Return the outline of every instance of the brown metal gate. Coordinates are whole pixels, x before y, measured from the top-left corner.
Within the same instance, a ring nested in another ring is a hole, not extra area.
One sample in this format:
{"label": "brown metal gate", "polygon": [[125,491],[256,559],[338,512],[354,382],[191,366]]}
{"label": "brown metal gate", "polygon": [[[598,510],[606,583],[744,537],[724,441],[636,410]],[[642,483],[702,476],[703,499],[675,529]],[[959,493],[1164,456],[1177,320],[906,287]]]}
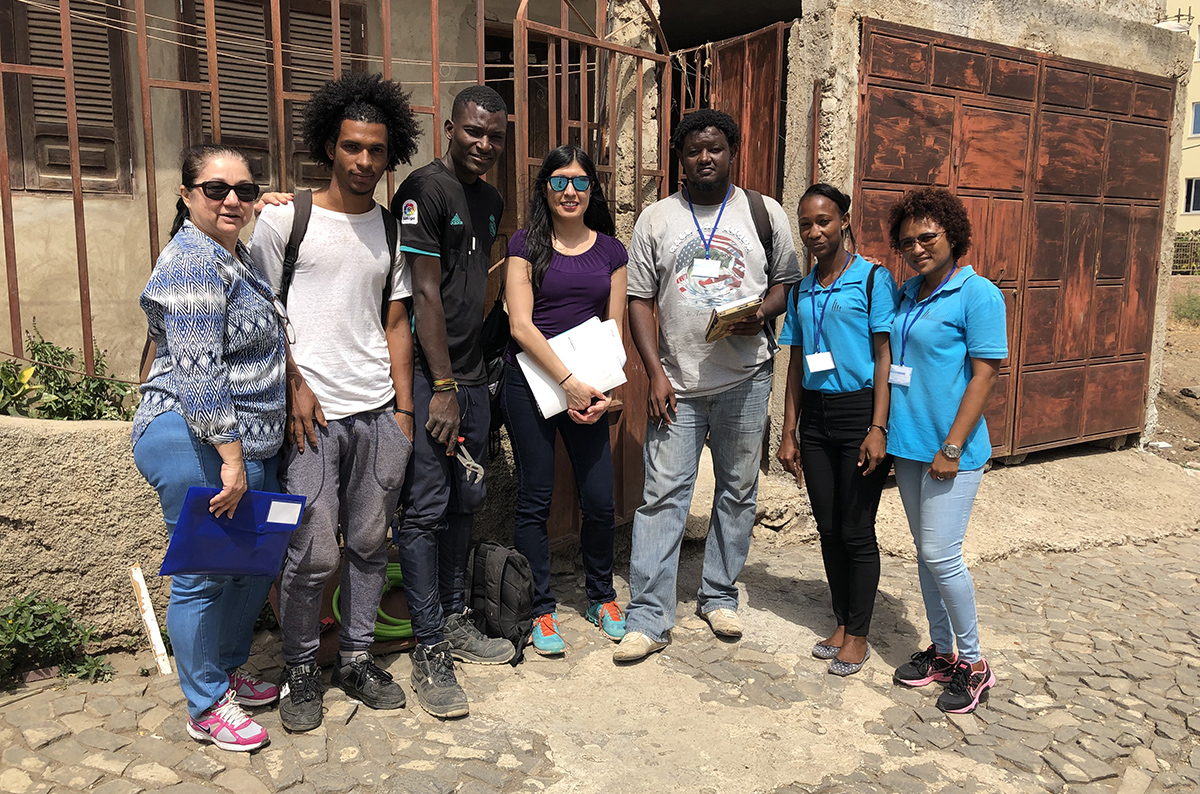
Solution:
{"label": "brown metal gate", "polygon": [[1143,427],[1175,84],[1167,79],[869,20],[863,28],[856,196],[862,253],[882,260],[901,281],[911,275],[887,242],[886,211],[905,189],[920,185],[947,186],[964,200],[976,235],[966,261],[1001,288],[1008,308],[1010,357],[1002,363],[1000,380],[986,411],[994,455],[1007,455],[1140,431]]}
{"label": "brown metal gate", "polygon": [[[595,21],[585,18],[569,0],[560,0],[560,19],[557,27],[528,19],[528,0],[522,0],[514,23],[515,107],[545,109],[544,118],[533,118],[529,111],[513,119],[516,126],[515,157],[518,226],[525,225],[530,184],[548,150],[565,143],[575,144],[590,154],[602,179],[614,218],[620,208],[635,218],[646,204],[669,194],[667,150],[671,71],[665,38],[648,2],[641,0],[644,17],[623,24],[643,23],[655,36],[640,46],[618,43],[619,30],[610,30],[608,2],[597,0]],[[642,454],[646,420],[647,376],[631,339],[626,322],[623,332],[628,359],[628,383],[617,389],[609,416],[615,483],[616,522],[630,521],[642,500],[644,473]],[[549,527],[551,546],[576,543],[581,520],[573,471],[560,438],[556,451],[557,473]],[[544,92],[545,102],[531,103],[531,94]],[[656,43],[661,52],[646,48]]]}

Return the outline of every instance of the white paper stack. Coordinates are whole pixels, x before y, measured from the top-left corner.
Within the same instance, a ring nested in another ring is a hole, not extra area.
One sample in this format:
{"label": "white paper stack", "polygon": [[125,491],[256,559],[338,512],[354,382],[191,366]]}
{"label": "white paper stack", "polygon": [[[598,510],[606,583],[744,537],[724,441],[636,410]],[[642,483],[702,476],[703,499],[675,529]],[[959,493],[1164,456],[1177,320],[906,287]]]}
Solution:
{"label": "white paper stack", "polygon": [[[604,392],[623,384],[627,379],[623,370],[626,359],[625,352],[615,320],[602,321],[594,317],[581,324],[548,340],[549,345],[562,362],[578,380]],[[528,383],[543,418],[549,418],[567,410],[566,392],[524,352],[519,352],[516,358]]]}

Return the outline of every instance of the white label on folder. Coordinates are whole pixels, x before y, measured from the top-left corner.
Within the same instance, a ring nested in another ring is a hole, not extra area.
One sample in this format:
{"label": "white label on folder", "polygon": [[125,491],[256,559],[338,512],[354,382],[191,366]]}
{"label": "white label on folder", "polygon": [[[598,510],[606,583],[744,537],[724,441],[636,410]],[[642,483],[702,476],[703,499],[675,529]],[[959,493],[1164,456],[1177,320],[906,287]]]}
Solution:
{"label": "white label on folder", "polygon": [[297,524],[300,518],[302,506],[300,503],[285,501],[272,501],[265,523],[289,525],[293,526]]}
{"label": "white label on folder", "polygon": [[698,257],[693,260],[692,273],[692,277],[697,278],[715,278],[720,276],[721,263],[720,260]]}
{"label": "white label on folder", "polygon": [[827,371],[835,369],[835,366],[831,352],[825,351],[804,356],[810,373],[814,373]]}
{"label": "white label on folder", "polygon": [[911,381],[912,368],[907,366],[891,364],[889,374],[889,384],[901,386],[909,386]]}

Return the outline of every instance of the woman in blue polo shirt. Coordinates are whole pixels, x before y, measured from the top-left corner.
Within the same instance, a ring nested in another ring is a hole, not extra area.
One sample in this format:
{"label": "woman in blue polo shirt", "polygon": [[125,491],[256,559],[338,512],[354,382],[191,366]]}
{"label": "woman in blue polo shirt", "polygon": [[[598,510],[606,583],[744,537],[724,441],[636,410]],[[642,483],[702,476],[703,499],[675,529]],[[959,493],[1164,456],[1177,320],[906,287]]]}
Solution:
{"label": "woman in blue polo shirt", "polygon": [[971,244],[971,225],[963,203],[945,188],[927,188],[909,192],[890,210],[890,242],[918,275],[904,282],[891,336],[892,359],[888,452],[894,456],[897,483],[916,546],[920,586],[929,623],[931,645],[895,671],[895,683],[914,687],[936,682],[949,684],[936,702],[942,712],[971,713],[997,681],[980,651],[974,584],[961,554],[966,528],[991,446],[983,411],[997,379],[1000,363],[1007,355],[1005,302],[999,289],[960,260]]}
{"label": "woman in blue polo shirt", "polygon": [[889,467],[886,450],[889,399],[887,376],[891,360],[888,341],[896,306],[896,285],[890,273],[847,250],[847,237],[853,243],[848,212],[851,200],[837,188],[819,183],[807,189],[799,204],[798,219],[801,240],[818,264],[792,291],[780,343],[792,346],[787,381],[782,439],[777,456],[787,470],[806,482],[817,527],[837,626],[832,635],[813,646],[813,656],[830,660],[829,672],[843,676],[858,672],[871,654],[867,640],[880,573],[880,558],[875,532],[875,517]]}

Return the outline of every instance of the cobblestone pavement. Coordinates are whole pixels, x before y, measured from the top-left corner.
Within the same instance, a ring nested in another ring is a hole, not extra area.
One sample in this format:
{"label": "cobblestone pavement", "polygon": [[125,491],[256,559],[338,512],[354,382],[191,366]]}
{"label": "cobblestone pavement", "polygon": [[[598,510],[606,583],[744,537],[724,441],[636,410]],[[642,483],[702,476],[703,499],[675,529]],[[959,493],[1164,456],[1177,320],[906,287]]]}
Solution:
{"label": "cobblestone pavement", "polygon": [[[560,618],[569,650],[565,660],[530,659],[520,667],[459,668],[473,711],[466,719],[440,723],[414,706],[395,712],[374,712],[330,689],[324,726],[306,735],[285,733],[273,707],[255,715],[271,731],[271,745],[253,754],[228,753],[192,742],[184,728],[183,698],[175,678],[124,673],[107,684],[61,683],[0,698],[0,791],[12,794],[136,794],[142,791],[259,793],[577,791],[821,792],[1060,792],[1138,794],[1200,790],[1200,622],[1200,535],[1189,535],[1146,545],[1017,558],[975,566],[984,647],[1000,680],[989,702],[974,715],[947,717],[933,707],[937,692],[893,687],[890,670],[926,643],[914,564],[887,558],[871,640],[876,654],[862,673],[847,680],[828,675],[807,649],[831,627],[816,546],[753,553],[743,578],[747,635],[741,643],[718,642],[684,602],[671,646],[632,668],[614,668],[609,644],[578,614],[585,605],[575,572],[556,576]],[[267,676],[277,676],[278,638],[261,633],[251,663]],[[680,591],[694,593],[701,549],[686,550]],[[383,659],[407,689],[408,655]]]}

